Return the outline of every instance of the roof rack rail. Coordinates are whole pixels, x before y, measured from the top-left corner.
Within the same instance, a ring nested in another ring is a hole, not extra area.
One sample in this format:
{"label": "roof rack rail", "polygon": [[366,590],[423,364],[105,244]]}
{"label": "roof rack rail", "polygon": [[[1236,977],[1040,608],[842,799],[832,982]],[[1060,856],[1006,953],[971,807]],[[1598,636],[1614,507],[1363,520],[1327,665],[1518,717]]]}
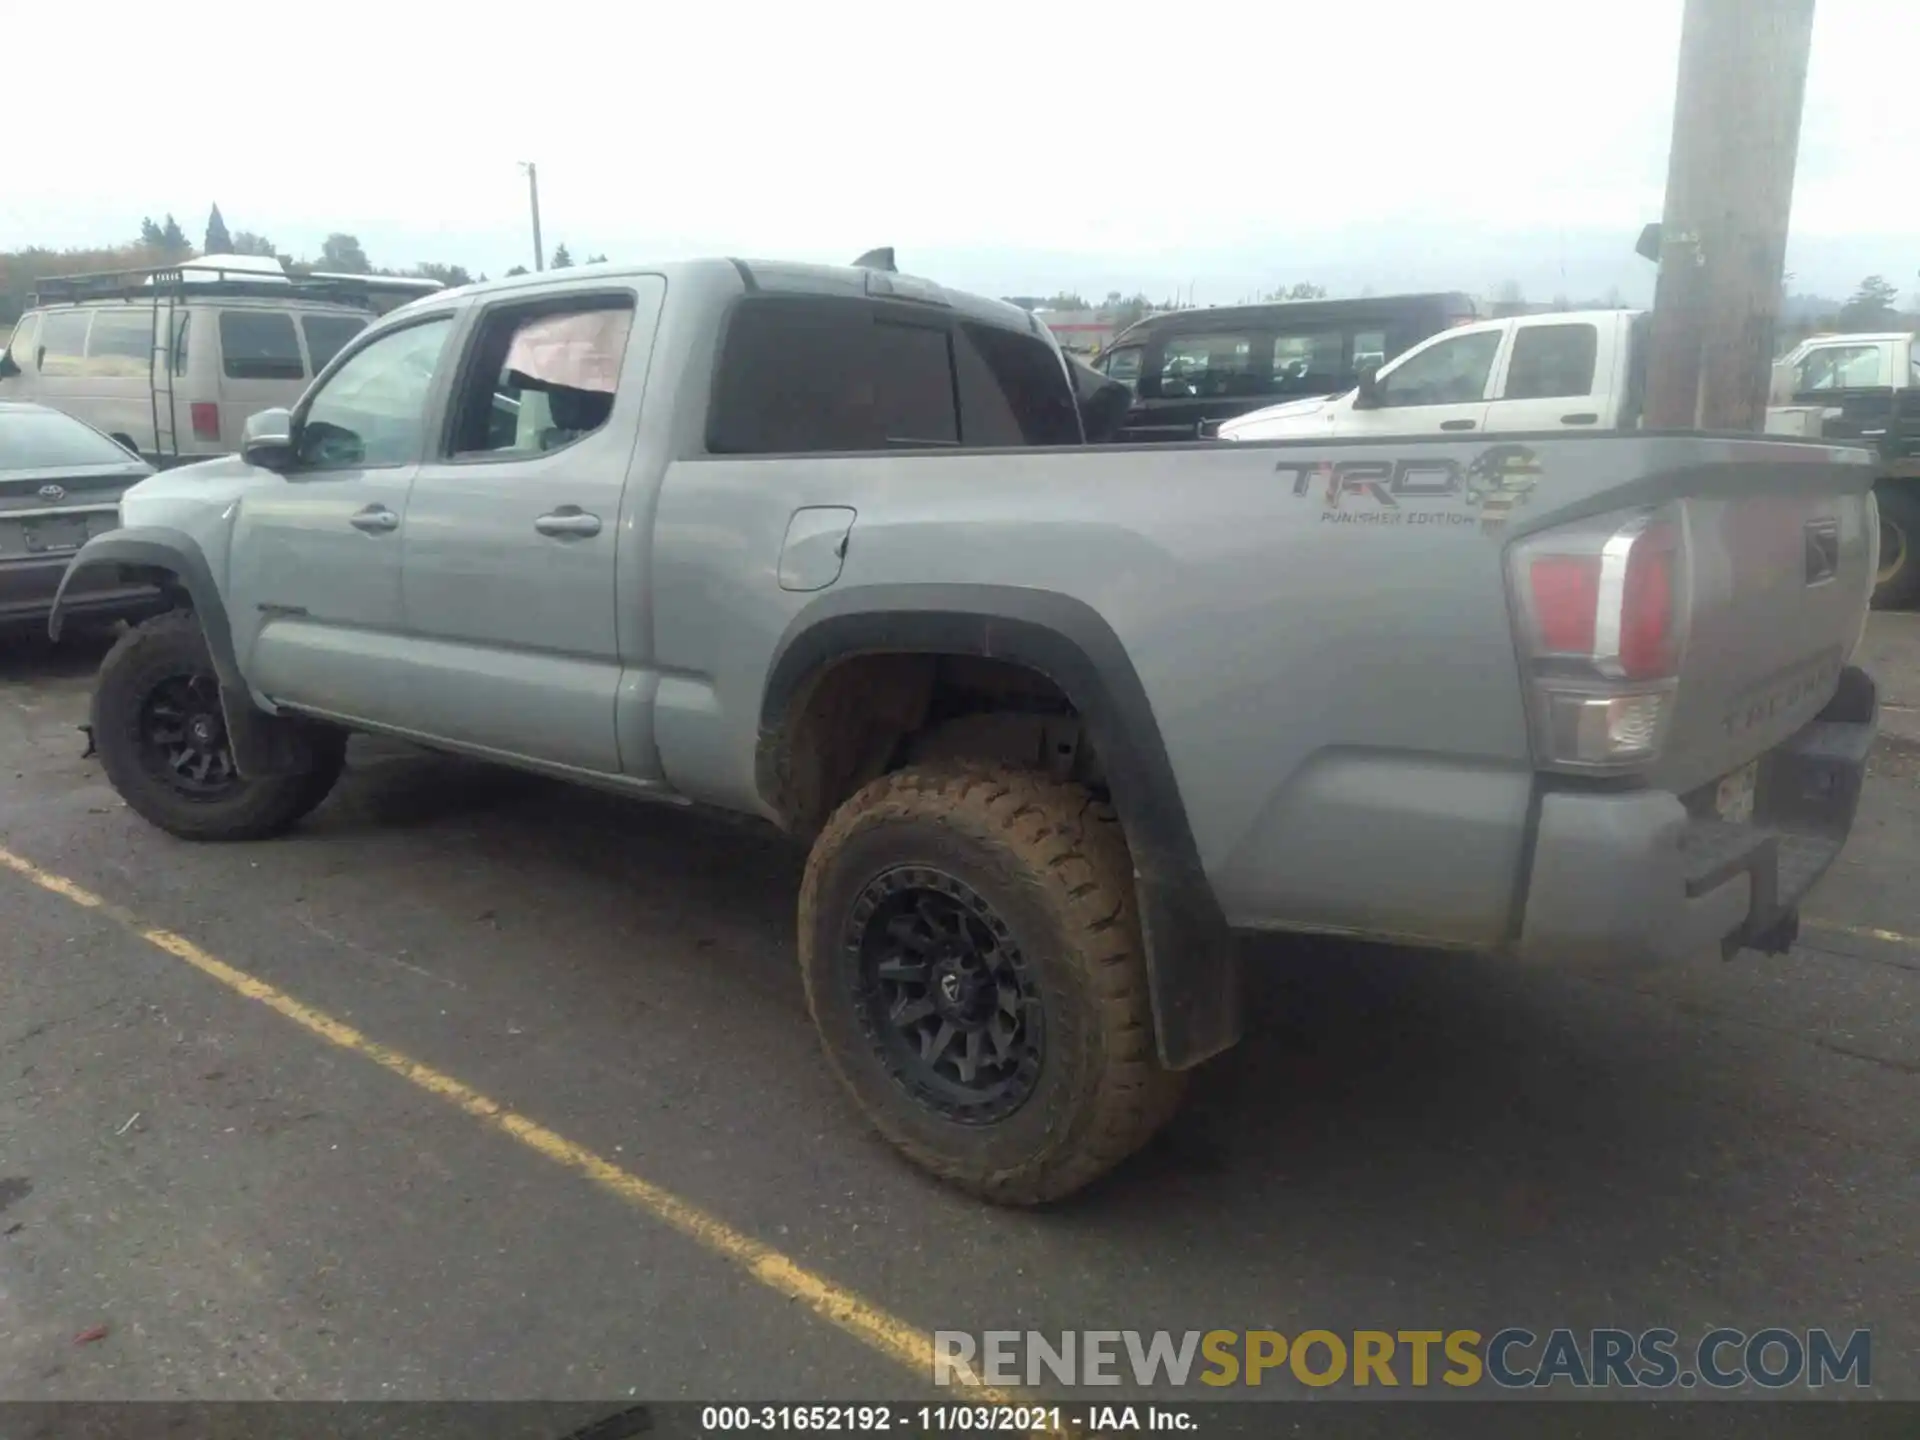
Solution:
{"label": "roof rack rail", "polygon": [[440,283],[428,279],[287,271],[273,261],[231,266],[194,260],[172,265],[41,277],[29,298],[30,306],[130,299],[155,300],[171,295],[176,302],[188,297],[302,299],[374,308],[376,300],[410,299],[442,289]]}

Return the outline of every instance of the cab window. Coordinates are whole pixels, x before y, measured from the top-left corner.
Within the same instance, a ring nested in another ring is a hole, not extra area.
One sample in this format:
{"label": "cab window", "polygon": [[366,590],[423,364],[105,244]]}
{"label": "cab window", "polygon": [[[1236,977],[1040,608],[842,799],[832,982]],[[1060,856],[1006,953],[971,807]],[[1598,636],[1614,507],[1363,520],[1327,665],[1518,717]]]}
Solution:
{"label": "cab window", "polygon": [[1349,337],[1339,330],[1276,334],[1273,343],[1269,392],[1278,395],[1328,393],[1339,388],[1341,379],[1347,370],[1346,349]]}
{"label": "cab window", "polygon": [[960,442],[975,447],[1071,446],[1083,440],[1077,401],[1061,357],[1053,345],[1034,335],[991,325],[963,321],[954,331],[955,368],[960,407]]}
{"label": "cab window", "polygon": [[452,453],[463,457],[527,457],[565,448],[603,428],[610,417],[634,315],[632,296],[581,299],[561,309],[548,305],[496,309],[484,318],[455,406]]}
{"label": "cab window", "polygon": [[1482,331],[1448,338],[1412,355],[1378,381],[1378,398],[1383,408],[1467,403],[1485,398],[1488,379],[1501,339],[1499,331]]}
{"label": "cab window", "polygon": [[437,316],[381,336],[348,358],[315,394],[303,413],[296,444],[299,465],[310,469],[383,467],[413,463],[420,458],[427,405],[451,328],[450,316]]}
{"label": "cab window", "polygon": [[30,313],[24,317],[14,331],[9,341],[8,354],[22,373],[30,373],[36,369],[36,348],[41,316],[37,313]]}
{"label": "cab window", "polygon": [[1521,326],[1517,331],[1509,365],[1503,399],[1511,400],[1582,397],[1592,393],[1597,351],[1597,327],[1586,323]]}
{"label": "cab window", "polygon": [[1265,380],[1254,375],[1255,336],[1245,333],[1199,334],[1169,337],[1163,344],[1159,367],[1154,379],[1158,396],[1167,399],[1259,394],[1266,390]]}
{"label": "cab window", "polygon": [[1111,350],[1101,357],[1097,367],[1111,379],[1137,392],[1141,373],[1143,350],[1141,346],[1131,345]]}
{"label": "cab window", "polygon": [[41,374],[57,376],[76,376],[84,373],[87,337],[93,312],[81,310],[50,311],[43,320],[38,344]]}
{"label": "cab window", "polygon": [[300,380],[307,375],[292,316],[280,311],[220,311],[218,324],[224,376],[235,379]]}
{"label": "cab window", "polygon": [[146,306],[136,309],[101,310],[95,315],[87,343],[86,374],[121,378],[146,377],[153,362],[155,312]]}
{"label": "cab window", "polygon": [[317,375],[350,340],[366,327],[369,321],[361,317],[309,314],[301,317],[301,326],[306,342],[312,372]]}
{"label": "cab window", "polygon": [[1829,346],[1814,350],[1798,364],[1795,383],[1796,393],[1888,386],[1890,382],[1882,347],[1876,344],[1845,346]]}

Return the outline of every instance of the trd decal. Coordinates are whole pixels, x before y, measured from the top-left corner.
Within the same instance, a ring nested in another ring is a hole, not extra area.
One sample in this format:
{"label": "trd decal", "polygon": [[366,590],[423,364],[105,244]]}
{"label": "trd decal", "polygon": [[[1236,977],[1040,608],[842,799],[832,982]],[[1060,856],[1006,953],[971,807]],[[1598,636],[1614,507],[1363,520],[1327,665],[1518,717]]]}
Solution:
{"label": "trd decal", "polygon": [[[1448,527],[1473,524],[1477,517],[1483,533],[1498,533],[1507,523],[1512,509],[1525,502],[1543,473],[1536,452],[1520,444],[1500,444],[1485,450],[1465,465],[1451,457],[1419,457],[1399,460],[1283,461],[1275,466],[1276,476],[1289,483],[1295,496],[1320,495],[1323,523],[1440,525]],[[1464,501],[1462,509],[1409,507],[1404,501]]]}

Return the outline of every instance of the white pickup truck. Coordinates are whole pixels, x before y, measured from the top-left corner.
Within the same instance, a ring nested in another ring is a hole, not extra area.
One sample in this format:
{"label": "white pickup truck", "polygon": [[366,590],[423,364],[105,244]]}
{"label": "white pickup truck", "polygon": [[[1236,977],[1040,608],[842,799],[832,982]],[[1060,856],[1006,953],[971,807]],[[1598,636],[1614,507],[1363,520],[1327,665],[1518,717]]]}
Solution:
{"label": "white pickup truck", "polygon": [[1807,339],[1775,365],[1767,424],[1768,432],[1867,446],[1881,457],[1874,490],[1881,518],[1881,537],[1874,602],[1886,608],[1920,603],[1920,557],[1913,548],[1920,539],[1920,335],[1906,332],[1819,335]]}
{"label": "white pickup truck", "polygon": [[1542,314],[1468,324],[1434,335],[1377,370],[1363,374],[1359,387],[1340,395],[1291,401],[1229,419],[1219,427],[1218,438],[1235,441],[1359,437],[1461,432],[1501,433],[1630,429],[1638,425],[1644,388],[1648,314],[1630,309]]}
{"label": "white pickup truck", "polygon": [[[1642,422],[1649,315],[1639,310],[1544,313],[1471,324],[1443,332],[1410,349],[1343,394],[1291,401],[1242,415],[1219,425],[1216,438],[1237,441],[1388,437],[1453,432],[1497,434],[1633,430]],[[1920,402],[1920,337],[1900,334],[1818,336],[1803,343],[1775,366],[1767,431],[1877,449],[1881,465],[1874,489],[1881,520],[1874,603],[1885,608],[1912,606],[1920,597]]]}

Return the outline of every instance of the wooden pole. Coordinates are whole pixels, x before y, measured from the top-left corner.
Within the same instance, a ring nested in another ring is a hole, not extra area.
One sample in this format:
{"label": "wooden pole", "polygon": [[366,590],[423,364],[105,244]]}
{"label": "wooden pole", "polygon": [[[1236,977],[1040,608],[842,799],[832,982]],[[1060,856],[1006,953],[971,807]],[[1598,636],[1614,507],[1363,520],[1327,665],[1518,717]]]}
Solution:
{"label": "wooden pole", "polygon": [[1649,361],[1645,423],[1648,428],[1758,431],[1763,428],[1781,289],[1815,0],[1686,0]]}

